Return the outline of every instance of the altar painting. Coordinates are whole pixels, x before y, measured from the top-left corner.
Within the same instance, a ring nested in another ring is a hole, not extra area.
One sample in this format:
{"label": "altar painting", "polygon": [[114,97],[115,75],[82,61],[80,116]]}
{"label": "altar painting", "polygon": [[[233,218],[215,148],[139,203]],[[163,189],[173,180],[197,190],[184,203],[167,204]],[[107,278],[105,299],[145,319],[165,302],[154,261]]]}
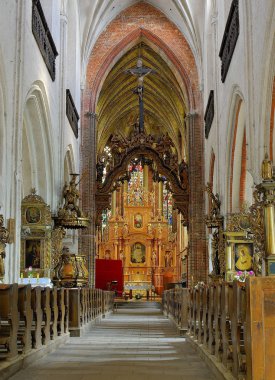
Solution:
{"label": "altar painting", "polygon": [[138,243],[134,243],[131,248],[131,263],[135,263],[140,264],[145,263],[146,259],[145,254],[146,249],[144,245],[142,243],[136,242]]}

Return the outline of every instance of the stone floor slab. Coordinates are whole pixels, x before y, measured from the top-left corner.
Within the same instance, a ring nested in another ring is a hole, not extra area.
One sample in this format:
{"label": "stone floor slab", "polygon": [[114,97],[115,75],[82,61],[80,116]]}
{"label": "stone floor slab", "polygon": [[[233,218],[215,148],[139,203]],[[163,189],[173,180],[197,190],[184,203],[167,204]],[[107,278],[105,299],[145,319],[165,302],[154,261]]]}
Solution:
{"label": "stone floor slab", "polygon": [[76,338],[70,338],[69,343],[17,373],[9,380],[125,380],[179,380],[214,380],[215,378],[206,365],[198,355],[192,345],[176,332],[168,319],[164,318],[159,309],[153,308],[144,308],[128,309],[120,309],[115,313],[98,323],[82,337]]}

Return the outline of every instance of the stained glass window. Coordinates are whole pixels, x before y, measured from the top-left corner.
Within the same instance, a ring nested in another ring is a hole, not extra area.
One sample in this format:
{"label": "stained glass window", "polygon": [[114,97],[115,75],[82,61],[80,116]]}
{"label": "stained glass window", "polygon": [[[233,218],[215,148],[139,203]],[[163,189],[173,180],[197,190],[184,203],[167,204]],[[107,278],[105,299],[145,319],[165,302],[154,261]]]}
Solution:
{"label": "stained glass window", "polygon": [[143,205],[143,195],[144,191],[143,186],[143,169],[140,160],[134,160],[129,164],[128,169],[131,177],[129,182],[128,185],[128,204],[137,205],[135,206],[142,205]]}

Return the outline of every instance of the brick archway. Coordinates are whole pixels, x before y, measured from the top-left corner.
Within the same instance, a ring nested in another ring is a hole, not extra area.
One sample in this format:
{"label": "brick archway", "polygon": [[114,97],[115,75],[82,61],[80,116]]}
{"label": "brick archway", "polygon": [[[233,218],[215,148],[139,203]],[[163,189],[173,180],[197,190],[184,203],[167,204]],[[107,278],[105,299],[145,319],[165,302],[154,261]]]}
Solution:
{"label": "brick archway", "polygon": [[[85,174],[81,185],[82,203],[83,210],[94,213],[95,154],[96,148],[96,117],[95,112],[97,99],[102,85],[109,71],[120,57],[134,44],[142,38],[150,42],[157,52],[168,60],[176,77],[181,84],[186,95],[186,103],[188,114],[185,120],[188,132],[190,183],[190,203],[189,228],[190,250],[188,274],[193,277],[194,281],[199,280],[206,281],[207,275],[207,267],[204,218],[204,156],[203,151],[204,147],[202,99],[199,89],[199,78],[194,56],[186,40],[177,27],[161,12],[147,3],[140,2],[124,10],[110,23],[99,37],[93,48],[87,68],[86,79],[86,87],[83,92],[82,107],[82,121],[81,125],[82,131],[81,171]],[[94,247],[91,239],[82,240],[79,245],[82,252],[86,251],[89,255],[93,254]],[[90,271],[94,270],[91,258],[90,260]],[[93,236],[95,232],[91,231],[89,235]]]}

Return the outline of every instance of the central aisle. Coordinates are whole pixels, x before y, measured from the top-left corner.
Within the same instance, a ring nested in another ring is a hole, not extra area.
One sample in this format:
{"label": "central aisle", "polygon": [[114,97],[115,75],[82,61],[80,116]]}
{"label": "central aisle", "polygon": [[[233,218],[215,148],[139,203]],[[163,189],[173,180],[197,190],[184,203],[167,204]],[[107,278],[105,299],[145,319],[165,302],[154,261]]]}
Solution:
{"label": "central aisle", "polygon": [[164,317],[159,309],[147,303],[137,308],[126,307],[118,309],[115,313],[97,323],[95,327],[82,338],[71,338],[69,343],[53,353],[48,355],[31,366],[19,372],[9,379],[18,380],[169,380],[215,380],[214,376],[189,343],[184,338],[180,337],[169,321]]}

